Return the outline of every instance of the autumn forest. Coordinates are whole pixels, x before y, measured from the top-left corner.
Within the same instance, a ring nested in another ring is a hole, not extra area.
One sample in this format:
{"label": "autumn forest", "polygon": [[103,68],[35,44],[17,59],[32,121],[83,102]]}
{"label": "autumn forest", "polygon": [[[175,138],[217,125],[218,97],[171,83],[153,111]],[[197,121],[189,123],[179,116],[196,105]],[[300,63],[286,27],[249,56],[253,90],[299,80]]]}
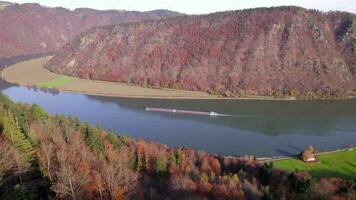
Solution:
{"label": "autumn forest", "polygon": [[166,146],[138,139],[132,139],[121,135],[117,136],[111,131],[104,131],[100,126],[94,127],[84,123],[73,117],[53,116],[49,115],[38,106],[14,103],[5,96],[1,96],[0,105],[1,112],[0,159],[0,199],[149,199],[332,199],[352,199],[356,194],[356,182],[336,178],[316,180],[306,173],[289,173],[276,169],[270,164],[258,164],[253,157],[226,157],[199,152],[186,148],[170,148]]}

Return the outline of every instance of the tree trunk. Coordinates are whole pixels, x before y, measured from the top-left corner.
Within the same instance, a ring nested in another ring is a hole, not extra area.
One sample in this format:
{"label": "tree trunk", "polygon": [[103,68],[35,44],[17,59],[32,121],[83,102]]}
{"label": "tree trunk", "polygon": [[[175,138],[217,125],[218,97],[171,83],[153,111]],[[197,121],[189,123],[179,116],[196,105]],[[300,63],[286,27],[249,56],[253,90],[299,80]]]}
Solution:
{"label": "tree trunk", "polygon": [[74,191],[71,180],[69,178],[69,184],[72,196],[72,199],[75,200],[76,200],[76,199]]}

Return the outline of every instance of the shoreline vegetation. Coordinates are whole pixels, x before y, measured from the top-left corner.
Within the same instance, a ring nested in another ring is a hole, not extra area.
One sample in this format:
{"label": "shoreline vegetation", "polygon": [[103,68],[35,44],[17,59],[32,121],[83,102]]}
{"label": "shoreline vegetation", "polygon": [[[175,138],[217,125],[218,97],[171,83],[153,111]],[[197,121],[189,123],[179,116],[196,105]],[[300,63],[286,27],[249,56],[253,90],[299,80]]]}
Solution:
{"label": "shoreline vegetation", "polygon": [[18,63],[8,67],[1,72],[2,79],[10,83],[23,86],[56,90],[64,92],[75,93],[90,95],[132,98],[148,98],[171,99],[198,99],[221,100],[234,100],[238,99],[243,100],[287,100],[285,101],[297,100],[294,98],[280,98],[260,96],[249,97],[227,98],[222,96],[212,95],[204,92],[171,89],[165,88],[147,88],[139,86],[105,81],[82,79],[53,73],[43,67],[46,62],[52,57],[48,56]]}
{"label": "shoreline vegetation", "polygon": [[[271,164],[261,164],[247,158],[239,157],[224,157],[182,147],[172,148],[153,142],[129,138],[121,134],[115,134],[111,130],[105,131],[98,125],[94,127],[80,121],[76,118],[57,115],[53,116],[48,114],[40,107],[35,104],[31,105],[13,102],[5,96],[0,95],[0,156],[0,199],[21,199],[13,197],[21,196],[30,199],[166,199],[234,199],[238,200],[252,199],[353,199],[356,193],[356,181],[337,178],[316,179],[304,172],[293,172],[277,169]],[[355,160],[352,156],[351,161],[351,167]]]}

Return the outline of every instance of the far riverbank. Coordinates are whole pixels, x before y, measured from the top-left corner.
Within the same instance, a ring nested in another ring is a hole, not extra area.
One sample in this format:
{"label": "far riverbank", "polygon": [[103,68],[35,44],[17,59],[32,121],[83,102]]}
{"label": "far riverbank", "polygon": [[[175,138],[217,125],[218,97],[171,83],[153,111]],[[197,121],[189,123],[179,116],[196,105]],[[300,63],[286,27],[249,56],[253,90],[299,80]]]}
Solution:
{"label": "far riverbank", "polygon": [[7,82],[23,86],[56,89],[60,91],[81,94],[114,97],[141,98],[164,99],[209,99],[216,100],[220,99],[225,100],[233,99],[252,100],[297,100],[294,98],[278,98],[261,96],[251,97],[228,98],[197,91],[178,90],[165,88],[147,88],[129,84],[83,79],[52,73],[43,67],[46,62],[52,57],[48,56],[18,63],[8,67],[1,72],[1,77]]}

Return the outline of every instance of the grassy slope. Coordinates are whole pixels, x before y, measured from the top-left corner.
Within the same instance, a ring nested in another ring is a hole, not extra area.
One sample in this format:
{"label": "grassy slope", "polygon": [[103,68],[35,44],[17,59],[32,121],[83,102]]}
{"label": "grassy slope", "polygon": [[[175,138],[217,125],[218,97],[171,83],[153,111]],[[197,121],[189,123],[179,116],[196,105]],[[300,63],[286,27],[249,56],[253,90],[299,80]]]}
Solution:
{"label": "grassy slope", "polygon": [[307,164],[297,159],[293,159],[278,161],[273,162],[275,168],[283,169],[289,171],[306,171],[310,173],[313,177],[319,179],[319,178],[334,177],[339,177],[347,179],[356,179],[356,148],[351,151],[345,151],[334,153],[322,155],[319,156],[320,161],[316,163],[311,163]]}
{"label": "grassy slope", "polygon": [[57,79],[52,80],[43,82],[38,84],[40,87],[53,88],[62,86],[73,82],[74,80],[74,78],[66,76],[62,76],[64,77],[61,77]]}

